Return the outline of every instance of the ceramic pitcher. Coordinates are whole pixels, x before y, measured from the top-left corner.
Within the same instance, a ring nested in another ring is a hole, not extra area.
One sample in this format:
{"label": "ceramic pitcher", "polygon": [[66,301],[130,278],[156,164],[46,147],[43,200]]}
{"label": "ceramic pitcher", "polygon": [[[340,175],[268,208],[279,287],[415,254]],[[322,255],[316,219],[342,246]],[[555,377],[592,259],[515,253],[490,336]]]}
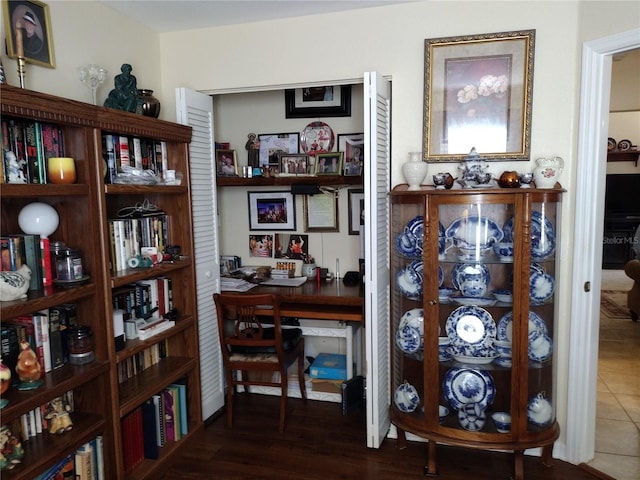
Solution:
{"label": "ceramic pitcher", "polygon": [[557,157],[543,158],[538,158],[536,161],[537,165],[533,171],[535,184],[537,188],[553,188],[558,180],[558,179],[564,168],[564,162],[562,158],[555,156]]}

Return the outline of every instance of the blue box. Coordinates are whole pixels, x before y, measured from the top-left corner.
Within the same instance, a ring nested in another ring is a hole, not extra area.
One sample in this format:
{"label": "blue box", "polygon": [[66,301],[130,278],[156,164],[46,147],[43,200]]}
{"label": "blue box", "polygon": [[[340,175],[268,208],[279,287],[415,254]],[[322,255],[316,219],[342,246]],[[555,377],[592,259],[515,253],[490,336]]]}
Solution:
{"label": "blue box", "polygon": [[310,376],[313,378],[326,379],[343,380],[347,380],[346,359],[346,355],[342,354],[336,354],[320,353],[313,362],[310,368]]}

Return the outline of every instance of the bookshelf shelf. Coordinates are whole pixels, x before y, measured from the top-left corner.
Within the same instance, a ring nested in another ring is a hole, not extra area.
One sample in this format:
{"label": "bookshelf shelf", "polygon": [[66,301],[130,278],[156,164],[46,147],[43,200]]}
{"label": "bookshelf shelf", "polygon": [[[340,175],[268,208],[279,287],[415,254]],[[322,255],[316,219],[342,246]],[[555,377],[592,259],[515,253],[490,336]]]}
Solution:
{"label": "bookshelf shelf", "polygon": [[[10,401],[2,411],[2,424],[20,422],[21,417],[69,391],[73,391],[74,410],[71,414],[75,428],[61,435],[39,434],[21,442],[26,452],[22,463],[9,472],[1,472],[9,480],[34,478],[97,436],[103,439],[104,478],[110,480],[145,479],[160,471],[178,449],[202,426],[194,251],[192,233],[189,163],[190,127],[7,85],[3,85],[0,103],[3,122],[52,124],[62,136],[65,155],[75,159],[78,182],[71,185],[2,183],[0,228],[2,237],[21,233],[17,220],[18,212],[27,204],[37,201],[48,203],[55,208],[60,217],[59,227],[49,238],[80,250],[84,272],[91,277],[87,283],[67,288],[48,286],[38,291],[30,291],[25,299],[0,303],[0,315],[4,321],[66,304],[75,305],[77,323],[91,327],[93,332],[95,361],[83,366],[65,365],[46,374],[43,386],[30,392],[20,392],[12,387],[3,397]],[[122,418],[140,407],[152,396],[178,380],[186,382],[189,434],[179,441],[162,448],[158,459],[144,461],[134,468],[124,464]],[[173,262],[163,262],[150,268],[118,271],[115,275],[111,269],[109,220],[118,218],[117,211],[141,202],[153,203],[169,217],[170,223],[166,230],[168,245],[180,245],[183,259]],[[113,320],[113,290],[130,284],[162,278],[172,287],[172,301],[179,318],[172,328],[144,341],[130,339],[123,350],[117,353]],[[182,185],[131,185],[105,183],[104,166],[107,153],[102,144],[106,135],[139,139],[163,147],[163,167],[182,173]],[[119,383],[122,364],[160,345],[171,355],[135,376]]]}

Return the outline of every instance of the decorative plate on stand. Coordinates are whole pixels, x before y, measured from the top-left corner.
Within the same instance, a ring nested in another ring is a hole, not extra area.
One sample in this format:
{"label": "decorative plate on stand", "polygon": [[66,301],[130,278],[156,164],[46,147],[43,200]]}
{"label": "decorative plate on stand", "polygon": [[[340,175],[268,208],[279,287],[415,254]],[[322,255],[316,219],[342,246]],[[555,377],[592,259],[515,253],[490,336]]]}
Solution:
{"label": "decorative plate on stand", "polygon": [[314,156],[317,153],[331,152],[333,148],[335,140],[335,136],[333,131],[329,125],[323,122],[317,121],[308,124],[301,133],[301,147],[304,153]]}

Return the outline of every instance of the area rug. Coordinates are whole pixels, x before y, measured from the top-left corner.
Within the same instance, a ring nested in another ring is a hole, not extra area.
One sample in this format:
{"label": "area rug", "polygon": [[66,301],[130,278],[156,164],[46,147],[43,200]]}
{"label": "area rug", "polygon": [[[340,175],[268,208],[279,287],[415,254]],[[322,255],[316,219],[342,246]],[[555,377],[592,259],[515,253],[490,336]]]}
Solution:
{"label": "area rug", "polygon": [[608,318],[621,318],[630,319],[630,312],[627,306],[627,291],[611,290],[601,290],[601,310]]}

